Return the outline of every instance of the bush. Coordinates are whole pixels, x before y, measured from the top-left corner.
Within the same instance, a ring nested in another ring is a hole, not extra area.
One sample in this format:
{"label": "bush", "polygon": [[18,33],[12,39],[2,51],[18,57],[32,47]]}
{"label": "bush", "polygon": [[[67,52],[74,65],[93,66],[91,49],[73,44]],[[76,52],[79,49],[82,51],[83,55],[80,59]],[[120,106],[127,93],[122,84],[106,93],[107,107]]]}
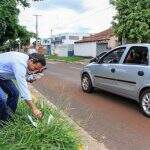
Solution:
{"label": "bush", "polygon": [[[52,108],[50,108],[45,104],[43,105],[39,104],[39,105],[44,113],[44,116],[42,120],[35,120],[38,124],[37,128],[33,127],[27,116],[30,112],[26,107],[24,103],[19,103],[19,106],[17,111],[12,121],[9,121],[0,131],[0,148],[4,150],[22,150],[20,149],[27,150],[77,150],[79,145],[79,138],[76,131],[75,130],[72,126],[66,119],[61,116],[61,113],[56,110]],[[49,125],[47,124],[48,120],[49,114],[52,114],[54,118],[50,123]]]}

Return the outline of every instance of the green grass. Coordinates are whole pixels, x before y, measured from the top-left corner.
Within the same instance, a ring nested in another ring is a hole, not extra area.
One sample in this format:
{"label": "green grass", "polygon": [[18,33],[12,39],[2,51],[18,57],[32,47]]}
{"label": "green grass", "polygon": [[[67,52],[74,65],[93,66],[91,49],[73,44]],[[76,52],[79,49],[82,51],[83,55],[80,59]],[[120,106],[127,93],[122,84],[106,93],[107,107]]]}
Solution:
{"label": "green grass", "polygon": [[60,57],[56,55],[52,55],[48,56],[48,59],[55,61],[58,61],[71,62],[81,61],[86,58],[83,57],[75,56],[61,57]]}
{"label": "green grass", "polygon": [[[15,115],[13,121],[9,121],[4,127],[0,129],[0,148],[3,150],[78,150],[79,143],[79,136],[78,136],[76,131],[72,125],[64,118],[62,117],[60,112],[59,112],[53,108],[49,108],[46,104],[38,104],[44,114],[44,116],[42,120],[35,120],[38,124],[37,128],[33,127],[27,117],[27,114],[31,114],[32,113],[28,110],[23,102],[21,102]],[[50,114],[54,115],[54,119],[49,126],[47,123],[49,115]]]}

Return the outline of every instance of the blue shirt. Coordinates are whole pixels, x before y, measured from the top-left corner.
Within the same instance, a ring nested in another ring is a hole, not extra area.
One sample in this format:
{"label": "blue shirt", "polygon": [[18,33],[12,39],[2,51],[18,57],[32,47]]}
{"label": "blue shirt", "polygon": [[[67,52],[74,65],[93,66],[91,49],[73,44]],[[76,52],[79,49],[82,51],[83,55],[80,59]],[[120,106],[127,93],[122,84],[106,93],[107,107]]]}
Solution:
{"label": "blue shirt", "polygon": [[31,100],[31,98],[30,91],[29,91],[26,79],[27,69],[27,64],[29,57],[28,55],[18,52],[8,52],[0,54],[0,79],[7,80],[16,79],[17,81],[17,82],[21,96],[24,100]]}

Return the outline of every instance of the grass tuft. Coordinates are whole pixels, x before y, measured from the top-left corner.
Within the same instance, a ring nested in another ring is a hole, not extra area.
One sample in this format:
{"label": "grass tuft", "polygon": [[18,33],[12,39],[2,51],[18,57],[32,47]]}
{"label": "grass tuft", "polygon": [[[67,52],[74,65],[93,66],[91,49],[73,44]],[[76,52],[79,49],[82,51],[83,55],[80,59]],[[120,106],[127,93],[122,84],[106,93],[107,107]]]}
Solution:
{"label": "grass tuft", "polygon": [[[31,114],[32,113],[28,110],[23,102],[22,102],[18,104],[20,105],[19,106],[15,115],[14,116],[13,120],[8,122],[4,127],[0,129],[0,148],[4,150],[78,150],[79,142],[80,144],[80,139],[78,135],[77,136],[77,132],[67,120],[61,116],[61,113],[53,108],[51,108],[44,103],[38,104],[44,114],[42,121],[34,119],[38,124],[37,128],[33,127],[27,117],[27,114]],[[54,118],[50,123],[49,125],[47,124],[48,120],[49,114],[53,114],[51,115],[55,117]]]}

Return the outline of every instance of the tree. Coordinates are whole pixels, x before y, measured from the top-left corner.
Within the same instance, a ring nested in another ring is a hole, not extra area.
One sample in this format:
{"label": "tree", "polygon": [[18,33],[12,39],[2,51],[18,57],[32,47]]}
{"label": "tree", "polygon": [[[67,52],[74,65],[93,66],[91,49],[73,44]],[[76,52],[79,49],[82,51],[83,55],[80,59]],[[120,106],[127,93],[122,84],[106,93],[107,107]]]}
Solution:
{"label": "tree", "polygon": [[22,43],[20,44],[25,46],[29,44],[30,42],[30,38],[35,37],[36,37],[36,34],[28,31],[27,30],[25,26],[18,26],[18,38],[19,38],[21,42]]}
{"label": "tree", "polygon": [[121,42],[123,38],[127,43],[146,42],[150,42],[150,0],[112,0],[112,3],[115,7],[117,11],[117,13],[113,20],[113,28],[114,32],[118,37]]}
{"label": "tree", "polygon": [[29,4],[27,0],[1,0],[0,3],[0,46],[5,47],[4,45],[7,41],[7,43],[6,45],[8,46],[8,42],[8,40],[12,42],[9,42],[10,43],[12,43],[18,38],[22,39],[21,40],[24,44],[32,37],[33,33],[28,32],[25,27],[20,26],[19,23],[18,18],[19,12],[19,8],[18,10],[17,6],[20,5],[24,7],[29,7]]}
{"label": "tree", "polygon": [[29,7],[30,5],[27,0],[17,0],[17,4],[19,5],[20,4],[25,7]]}
{"label": "tree", "polygon": [[16,31],[18,20],[17,15],[18,17],[19,11],[16,7],[16,2],[13,0],[8,0],[10,1],[5,0],[1,0],[3,1],[0,1],[0,45],[4,45],[2,44],[7,41],[9,39],[15,39],[17,35],[16,36]]}

